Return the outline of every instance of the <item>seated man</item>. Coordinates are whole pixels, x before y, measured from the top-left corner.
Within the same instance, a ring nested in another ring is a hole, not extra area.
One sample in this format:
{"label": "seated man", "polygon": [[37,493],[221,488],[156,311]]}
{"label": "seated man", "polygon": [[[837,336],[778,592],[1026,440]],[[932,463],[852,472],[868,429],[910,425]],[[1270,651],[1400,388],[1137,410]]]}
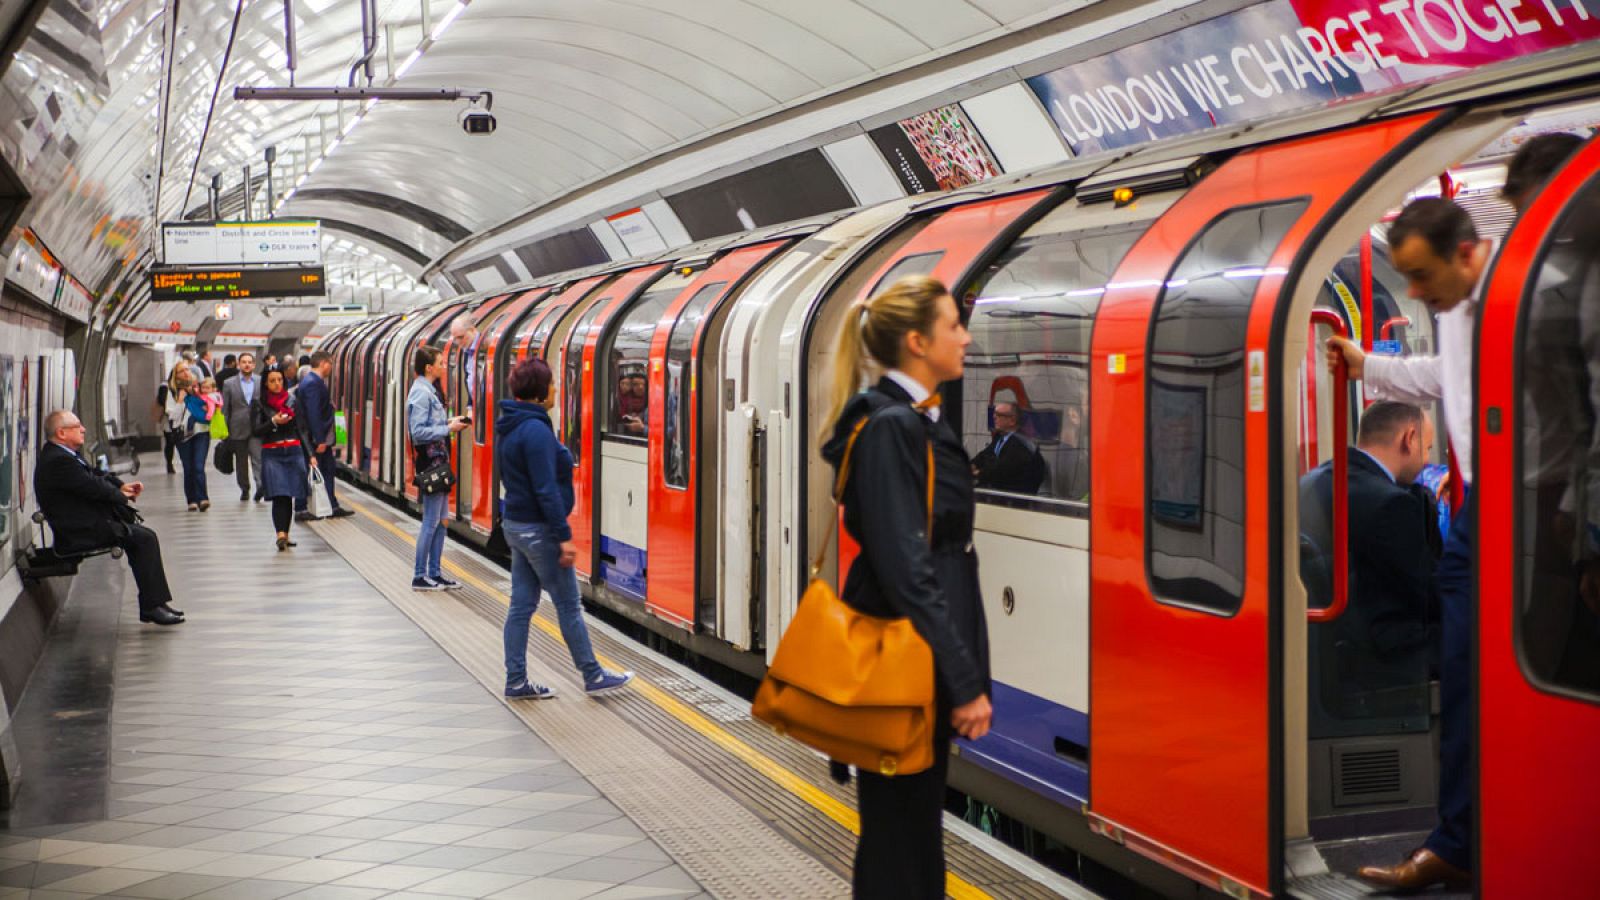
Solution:
{"label": "seated man", "polygon": [[139,590],[140,621],[169,626],[184,622],[183,614],[173,608],[156,532],[138,523],[133,504],[143,487],[139,482],[125,484],[115,477],[93,471],[80,454],[86,438],[84,427],[72,411],[56,409],[47,416],[45,424],[46,446],[41,450],[34,474],[35,496],[54,534],[55,550],[64,554],[88,552],[116,546],[124,549]]}
{"label": "seated man", "polygon": [[1027,437],[1017,432],[1020,422],[1020,414],[1016,403],[1002,401],[994,405],[994,437],[989,444],[971,460],[977,480],[977,487],[1029,495],[1037,494],[1047,474],[1047,467],[1036,445]]}
{"label": "seated man", "polygon": [[[1419,407],[1404,403],[1382,402],[1371,405],[1361,417],[1357,447],[1348,448],[1349,606],[1326,634],[1338,659],[1339,689],[1346,697],[1364,691],[1413,688],[1425,682],[1435,641],[1430,612],[1434,596],[1433,574],[1441,543],[1426,489],[1413,484],[1427,462],[1435,438],[1432,423]],[[1306,475],[1301,481],[1302,571],[1313,608],[1330,604],[1333,555],[1331,529],[1333,477],[1331,460]]]}

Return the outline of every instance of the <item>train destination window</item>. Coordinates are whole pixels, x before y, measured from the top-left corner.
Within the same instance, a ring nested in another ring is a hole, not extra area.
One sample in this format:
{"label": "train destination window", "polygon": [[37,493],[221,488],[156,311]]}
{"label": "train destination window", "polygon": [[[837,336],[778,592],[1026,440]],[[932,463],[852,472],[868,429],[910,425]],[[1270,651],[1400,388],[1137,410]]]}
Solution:
{"label": "train destination window", "polygon": [[1245,339],[1251,303],[1275,248],[1306,207],[1305,200],[1232,210],[1211,223],[1176,263],[1158,300],[1151,330],[1146,419],[1148,518],[1147,565],[1153,592],[1161,602],[1227,615],[1236,613],[1243,598],[1245,543]]}
{"label": "train destination window", "polygon": [[609,436],[644,439],[652,424],[649,406],[649,357],[657,325],[665,310],[682,290],[690,278],[675,273],[666,277],[636,301],[625,312],[610,346],[607,361],[607,410],[604,431]]}
{"label": "train destination window", "polygon": [[665,417],[665,456],[663,474],[666,485],[683,489],[688,486],[689,466],[688,432],[692,425],[690,417],[690,395],[695,386],[691,371],[693,346],[697,332],[710,307],[722,294],[727,285],[724,280],[706,285],[699,289],[679,313],[670,333],[666,357],[665,401],[667,405]]}
{"label": "train destination window", "polygon": [[582,461],[582,422],[581,418],[583,398],[584,349],[594,322],[612,299],[603,296],[597,300],[582,314],[570,333],[565,347],[563,364],[562,411],[562,422],[563,442],[571,453],[576,464]]}
{"label": "train destination window", "polygon": [[1111,227],[1070,231],[1072,216],[1051,214],[1010,247],[977,280],[968,325],[972,338],[962,382],[962,440],[975,461],[979,501],[1081,516],[1090,490],[1088,399],[1090,343],[1094,317],[1107,282],[1124,256],[1148,226],[1148,219]]}
{"label": "train destination window", "polygon": [[1515,484],[1520,486],[1517,516],[1515,632],[1523,667],[1534,683],[1600,700],[1600,436],[1593,399],[1600,394],[1600,201],[1600,178],[1593,178],[1574,196],[1546,242],[1523,301],[1524,317],[1517,366],[1520,443]]}

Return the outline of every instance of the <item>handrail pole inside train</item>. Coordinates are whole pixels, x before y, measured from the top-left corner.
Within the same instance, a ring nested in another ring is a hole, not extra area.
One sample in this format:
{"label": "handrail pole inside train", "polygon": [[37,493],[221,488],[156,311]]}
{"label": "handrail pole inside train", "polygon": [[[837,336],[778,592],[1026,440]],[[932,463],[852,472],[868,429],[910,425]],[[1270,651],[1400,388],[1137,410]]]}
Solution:
{"label": "handrail pole inside train", "polygon": [[[1348,397],[1349,377],[1346,363],[1341,355],[1335,364],[1332,387],[1334,424],[1331,451],[1333,475],[1332,523],[1334,563],[1332,601],[1327,607],[1307,610],[1308,621],[1318,623],[1333,622],[1346,611],[1349,599],[1348,460]],[[1311,312],[1311,328],[1320,324],[1328,326],[1337,337],[1347,337],[1348,331],[1342,318],[1333,310],[1317,309]]]}

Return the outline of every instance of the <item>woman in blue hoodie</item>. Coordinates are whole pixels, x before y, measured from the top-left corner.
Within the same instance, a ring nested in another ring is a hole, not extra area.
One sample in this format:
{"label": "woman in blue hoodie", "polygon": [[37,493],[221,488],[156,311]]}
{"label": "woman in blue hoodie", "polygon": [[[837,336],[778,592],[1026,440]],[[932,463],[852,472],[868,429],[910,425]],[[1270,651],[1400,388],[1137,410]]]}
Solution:
{"label": "woman in blue hoodie", "polygon": [[503,489],[501,528],[512,553],[512,593],[504,630],[507,698],[543,699],[554,696],[555,690],[527,679],[526,656],[530,621],[538,606],[542,589],[549,591],[556,606],[561,633],[590,697],[622,689],[633,673],[609,673],[595,659],[583,615],[575,572],[576,548],[566,519],[574,504],[572,455],[556,438],[545,406],[553,374],[543,359],[527,359],[514,367],[507,379],[513,399],[500,401],[495,427],[497,460]]}

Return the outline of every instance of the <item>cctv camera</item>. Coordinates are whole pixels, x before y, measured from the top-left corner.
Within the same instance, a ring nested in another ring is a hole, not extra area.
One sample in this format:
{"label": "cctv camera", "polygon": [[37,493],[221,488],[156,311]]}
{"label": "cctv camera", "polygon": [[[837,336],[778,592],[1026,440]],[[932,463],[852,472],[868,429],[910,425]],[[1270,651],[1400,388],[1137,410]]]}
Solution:
{"label": "cctv camera", "polygon": [[464,132],[469,135],[486,135],[491,133],[496,129],[497,123],[495,117],[487,111],[472,109],[467,111],[462,115],[461,122]]}

